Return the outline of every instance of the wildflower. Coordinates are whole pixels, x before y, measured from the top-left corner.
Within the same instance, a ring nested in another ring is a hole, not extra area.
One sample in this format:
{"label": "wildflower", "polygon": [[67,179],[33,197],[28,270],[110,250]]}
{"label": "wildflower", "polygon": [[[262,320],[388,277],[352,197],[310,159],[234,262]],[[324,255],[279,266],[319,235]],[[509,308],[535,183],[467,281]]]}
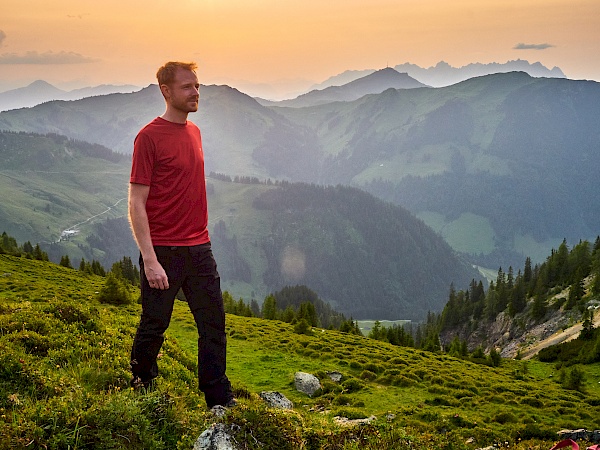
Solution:
{"label": "wildflower", "polygon": [[10,402],[16,405],[20,405],[21,402],[19,398],[17,393],[15,393],[8,396],[9,403]]}

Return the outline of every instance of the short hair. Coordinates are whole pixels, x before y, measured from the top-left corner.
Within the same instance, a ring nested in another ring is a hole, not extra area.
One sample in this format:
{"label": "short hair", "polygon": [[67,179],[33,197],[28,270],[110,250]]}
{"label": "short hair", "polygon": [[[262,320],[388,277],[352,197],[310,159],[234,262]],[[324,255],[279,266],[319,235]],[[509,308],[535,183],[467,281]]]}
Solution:
{"label": "short hair", "polygon": [[193,72],[197,69],[197,64],[194,62],[183,62],[171,61],[166,63],[158,69],[156,76],[158,81],[159,86],[164,85],[162,84],[169,85],[174,81],[176,71],[179,69],[189,70]]}

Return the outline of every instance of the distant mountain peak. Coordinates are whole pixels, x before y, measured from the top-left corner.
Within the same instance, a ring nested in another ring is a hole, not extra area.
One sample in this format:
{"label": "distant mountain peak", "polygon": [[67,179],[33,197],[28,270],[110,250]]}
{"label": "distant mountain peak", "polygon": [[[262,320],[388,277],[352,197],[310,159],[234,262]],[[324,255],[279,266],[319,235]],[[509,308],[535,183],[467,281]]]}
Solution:
{"label": "distant mountain peak", "polygon": [[43,80],[37,80],[26,86],[0,93],[0,111],[30,107],[46,102],[54,100],[75,100],[87,97],[117,93],[127,93],[139,90],[139,87],[128,85],[117,86],[111,85],[102,85],[94,87],[89,87],[68,91],[62,90]]}
{"label": "distant mountain peak", "polygon": [[36,80],[28,85],[27,87],[37,87],[41,86],[48,87],[52,87],[56,89],[57,89],[56,87],[49,83],[43,80]]}
{"label": "distant mountain peak", "polygon": [[313,106],[338,101],[353,101],[370,94],[379,94],[389,89],[412,89],[426,86],[408,75],[407,73],[401,73],[391,67],[387,67],[372,72],[362,77],[340,86],[331,86],[321,90],[314,90],[295,99],[278,102],[269,102],[269,104],[281,106],[300,107]]}

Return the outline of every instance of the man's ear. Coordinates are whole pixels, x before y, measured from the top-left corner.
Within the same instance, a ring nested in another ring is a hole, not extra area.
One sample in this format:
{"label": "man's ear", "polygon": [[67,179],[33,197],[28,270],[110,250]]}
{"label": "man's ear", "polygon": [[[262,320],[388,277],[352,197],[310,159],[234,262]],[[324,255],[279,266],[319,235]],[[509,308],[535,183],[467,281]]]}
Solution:
{"label": "man's ear", "polygon": [[164,98],[166,99],[170,98],[170,91],[169,86],[165,84],[161,84],[160,87],[161,92]]}

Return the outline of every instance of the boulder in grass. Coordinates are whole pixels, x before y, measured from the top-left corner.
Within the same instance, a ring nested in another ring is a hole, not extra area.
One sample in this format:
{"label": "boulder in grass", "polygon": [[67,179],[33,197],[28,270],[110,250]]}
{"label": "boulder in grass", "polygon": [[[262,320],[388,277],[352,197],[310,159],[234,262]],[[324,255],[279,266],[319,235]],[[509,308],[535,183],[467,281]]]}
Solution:
{"label": "boulder in grass", "polygon": [[237,447],[234,443],[234,441],[225,424],[219,423],[213,425],[206,430],[199,436],[194,445],[193,450],[237,450]]}
{"label": "boulder in grass", "polygon": [[297,372],[295,375],[295,386],[297,390],[310,396],[314,395],[315,392],[322,387],[320,383],[318,378],[311,374],[303,372]]}
{"label": "boulder in grass", "polygon": [[293,403],[282,394],[278,392],[266,391],[260,392],[260,396],[270,407],[282,409],[293,409]]}

